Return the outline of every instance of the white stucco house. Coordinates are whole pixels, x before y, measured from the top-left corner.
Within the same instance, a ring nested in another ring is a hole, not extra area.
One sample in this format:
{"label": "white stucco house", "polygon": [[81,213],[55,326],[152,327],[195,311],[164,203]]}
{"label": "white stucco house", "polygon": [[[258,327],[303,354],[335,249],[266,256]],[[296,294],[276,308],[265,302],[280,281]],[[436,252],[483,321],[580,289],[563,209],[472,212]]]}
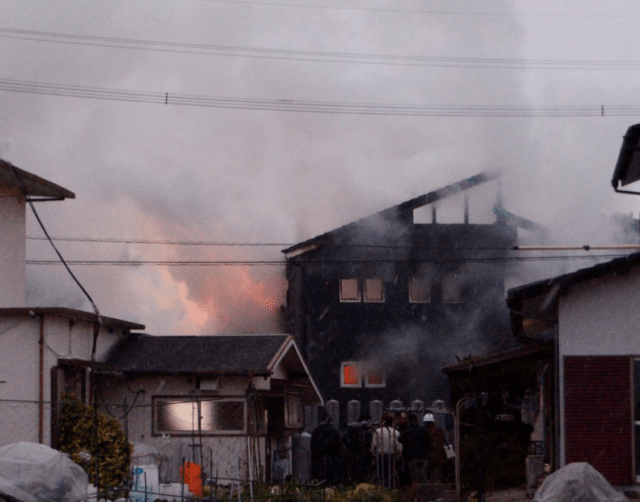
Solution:
{"label": "white stucco house", "polygon": [[322,405],[322,398],[292,337],[287,335],[191,336],[152,336],[139,333],[145,325],[79,310],[50,306],[26,305],[26,213],[28,202],[65,200],[76,196],[68,190],[16,167],[0,159],[0,446],[20,441],[37,442],[56,447],[57,429],[62,394],[71,393],[85,402],[99,404],[103,411],[119,418],[131,441],[158,449],[166,461],[162,475],[164,481],[178,481],[183,460],[198,463],[209,478],[230,482],[240,479],[268,479],[293,473],[292,436],[302,432],[304,405]]}
{"label": "white stucco house", "polygon": [[[161,453],[164,460],[160,470],[160,479],[168,481],[179,479],[179,469],[184,460],[201,465],[208,478],[225,485],[240,479],[280,479],[295,472],[294,438],[303,431],[304,405],[322,405],[322,398],[292,337],[284,334],[269,335],[193,336],[132,336],[108,357],[99,382],[99,403],[114,415],[127,415],[128,440],[151,446]],[[126,402],[131,406],[125,408],[119,404]]]}
{"label": "white stucco house", "polygon": [[554,436],[556,445],[554,468],[581,461],[589,462],[614,485],[629,485],[640,481],[640,294],[640,252],[629,256],[509,290],[507,297],[514,333],[529,339],[555,341],[555,404],[557,420],[550,424],[550,434]]}
{"label": "white stucco house", "polygon": [[141,324],[102,316],[100,324],[95,313],[71,309],[26,304],[26,211],[28,202],[56,201],[76,197],[71,191],[16,167],[0,159],[0,412],[0,446],[22,440],[50,444],[55,443],[55,430],[57,402],[61,393],[70,391],[85,400],[89,399],[93,371],[107,356],[114,344],[127,338],[133,330],[145,329]]}

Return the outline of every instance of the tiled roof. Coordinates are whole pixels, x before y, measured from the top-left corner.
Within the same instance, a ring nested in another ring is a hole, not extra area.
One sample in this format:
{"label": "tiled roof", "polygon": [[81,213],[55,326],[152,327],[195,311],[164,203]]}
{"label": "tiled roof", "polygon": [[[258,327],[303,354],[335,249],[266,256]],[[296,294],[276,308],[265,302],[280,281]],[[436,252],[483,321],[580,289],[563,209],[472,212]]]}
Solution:
{"label": "tiled roof", "polygon": [[118,348],[107,360],[107,364],[115,370],[140,373],[189,373],[262,374],[270,373],[269,364],[289,339],[289,335],[180,336],[161,336],[141,335],[133,338]]}

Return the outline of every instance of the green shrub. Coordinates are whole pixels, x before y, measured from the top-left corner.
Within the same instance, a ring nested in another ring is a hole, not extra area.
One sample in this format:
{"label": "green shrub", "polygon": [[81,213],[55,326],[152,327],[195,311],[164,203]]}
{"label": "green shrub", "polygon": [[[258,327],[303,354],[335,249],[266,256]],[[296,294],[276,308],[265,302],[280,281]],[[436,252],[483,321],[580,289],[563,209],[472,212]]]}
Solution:
{"label": "green shrub", "polygon": [[124,482],[128,474],[131,456],[133,449],[132,445],[128,443],[119,421],[100,412],[95,412],[93,407],[82,402],[73,395],[69,394],[63,394],[59,417],[59,427],[58,446],[59,450],[70,455],[70,458],[87,472],[90,482],[96,485],[96,456],[98,460],[98,468],[99,486],[101,490],[118,486]]}

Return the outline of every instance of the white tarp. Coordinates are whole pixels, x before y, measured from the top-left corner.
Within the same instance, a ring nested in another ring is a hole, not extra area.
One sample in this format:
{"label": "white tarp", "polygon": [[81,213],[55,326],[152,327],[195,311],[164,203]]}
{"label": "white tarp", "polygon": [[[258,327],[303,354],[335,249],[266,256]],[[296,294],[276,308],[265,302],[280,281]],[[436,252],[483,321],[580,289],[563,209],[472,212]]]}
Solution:
{"label": "white tarp", "polygon": [[532,502],[628,502],[627,498],[621,493],[615,490],[602,475],[588,463],[580,462],[567,465],[549,476],[538,489]]}
{"label": "white tarp", "polygon": [[88,477],[82,468],[73,462],[62,453],[40,444],[22,442],[8,445],[0,448],[0,494],[11,497],[23,502],[80,502],[87,500]]}

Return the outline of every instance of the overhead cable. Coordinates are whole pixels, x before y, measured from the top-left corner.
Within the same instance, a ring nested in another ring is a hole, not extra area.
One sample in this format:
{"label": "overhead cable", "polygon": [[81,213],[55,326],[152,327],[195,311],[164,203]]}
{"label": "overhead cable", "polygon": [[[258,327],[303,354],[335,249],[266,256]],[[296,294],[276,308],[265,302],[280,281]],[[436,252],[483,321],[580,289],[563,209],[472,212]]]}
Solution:
{"label": "overhead cable", "polygon": [[4,38],[108,48],[154,51],[173,53],[219,56],[226,56],[299,61],[381,65],[495,69],[588,70],[640,70],[640,61],[618,60],[565,60],[461,57],[436,57],[382,54],[312,51],[186,43],[73,34],[4,28],[0,28],[0,38]]}
{"label": "overhead cable", "polygon": [[[28,195],[28,191],[25,185],[25,183],[18,169],[10,163],[10,166],[19,185],[22,193],[30,207],[36,219],[46,238],[54,250],[60,260],[51,262],[63,265],[71,277],[78,286],[89,301],[93,308],[98,320],[96,324],[102,324],[102,317],[96,304],[91,296],[74,274],[69,267],[69,263],[65,260],[50,237],[31,199]],[[92,351],[92,359],[94,353]]]}
{"label": "overhead cable", "polygon": [[[607,255],[559,256],[536,256],[532,257],[512,256],[488,257],[463,257],[457,258],[453,257],[414,259],[371,259],[359,260],[355,259],[331,260],[313,260],[300,262],[299,265],[350,264],[384,264],[407,263],[437,263],[460,262],[514,262],[537,261],[564,261],[610,259],[628,256],[624,254],[605,254]],[[190,266],[194,267],[227,266],[281,266],[286,265],[286,261],[278,260],[158,260],[76,260],[67,263],[80,266],[124,266],[135,267],[147,265],[160,266]],[[27,265],[59,265],[57,260],[27,260]]]}
{"label": "overhead cable", "polygon": [[579,14],[574,8],[574,12],[569,14],[562,14],[503,12],[458,11],[425,9],[412,9],[369,7],[335,6],[323,4],[290,3],[280,2],[270,2],[251,0],[202,0],[209,2],[216,3],[240,5],[252,5],[274,7],[285,7],[315,9],[330,10],[358,11],[379,12],[421,14],[451,16],[508,17],[555,18],[604,18],[619,19],[638,18],[640,15],[628,14],[630,15],[619,14]]}
{"label": "overhead cable", "polygon": [[[477,246],[426,246],[409,244],[405,245],[389,244],[375,244],[350,242],[341,244],[341,247],[350,248],[412,249],[437,250],[480,251],[579,251],[602,250],[640,250],[640,244],[582,245],[578,246],[566,245],[522,245],[503,247],[493,246],[489,247]],[[153,239],[98,238],[90,237],[51,237],[52,241],[103,243],[116,243],[154,245],[206,246],[235,247],[288,247],[293,246],[297,243],[271,242],[236,242],[169,240]],[[28,236],[28,240],[49,240],[45,237]]]}
{"label": "overhead cable", "polygon": [[308,101],[285,99],[269,99],[210,96],[121,90],[72,85],[32,82],[8,79],[0,79],[0,91],[60,96],[77,98],[183,106],[308,113],[362,115],[401,116],[456,117],[492,117],[513,118],[635,116],[640,115],[640,105],[561,105],[536,107],[522,106],[476,105],[456,105],[452,104],[432,105],[377,103],[360,103]]}

